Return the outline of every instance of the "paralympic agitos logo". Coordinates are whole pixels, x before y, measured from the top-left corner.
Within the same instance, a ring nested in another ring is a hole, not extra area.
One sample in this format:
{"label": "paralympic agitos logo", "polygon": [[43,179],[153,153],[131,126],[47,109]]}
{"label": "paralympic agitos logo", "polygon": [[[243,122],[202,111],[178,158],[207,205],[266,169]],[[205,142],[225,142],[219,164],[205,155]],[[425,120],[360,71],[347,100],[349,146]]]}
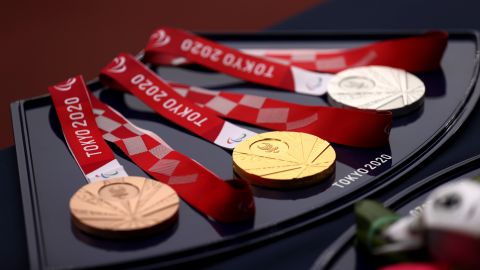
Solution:
{"label": "paralympic agitos logo", "polygon": [[242,133],[238,138],[234,138],[230,137],[227,139],[227,144],[239,143],[240,142],[248,135],[246,133]]}
{"label": "paralympic agitos logo", "polygon": [[323,82],[322,78],[318,77],[320,78],[317,78],[317,81],[312,83],[313,82],[307,82],[306,85],[307,89],[311,91],[312,91],[322,86],[322,82]]}
{"label": "paralympic agitos logo", "polygon": [[116,171],[108,173],[102,173],[99,175],[95,175],[96,178],[100,178],[107,179],[119,174],[119,173],[116,169]]}

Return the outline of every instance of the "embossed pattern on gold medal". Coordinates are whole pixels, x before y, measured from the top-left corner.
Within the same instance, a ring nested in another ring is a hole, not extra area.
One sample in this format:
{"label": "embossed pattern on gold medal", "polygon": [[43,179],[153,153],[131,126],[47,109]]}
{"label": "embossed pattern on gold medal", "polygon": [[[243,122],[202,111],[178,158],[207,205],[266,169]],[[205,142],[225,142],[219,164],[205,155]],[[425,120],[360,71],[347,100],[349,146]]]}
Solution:
{"label": "embossed pattern on gold medal", "polygon": [[152,233],[165,228],[177,219],[179,207],[179,198],[176,192],[170,187],[160,182],[142,177],[122,177],[103,181],[93,182],[82,187],[74,194],[70,200],[70,210],[74,224],[80,229],[94,235],[110,238],[126,238],[145,235]]}
{"label": "embossed pattern on gold medal", "polygon": [[331,176],[335,169],[335,165],[336,155],[334,150],[328,142],[314,135],[298,132],[276,131],[259,134],[248,139],[238,144],[233,152],[233,169],[238,175],[256,185],[277,188],[281,188],[300,187],[315,184]]}

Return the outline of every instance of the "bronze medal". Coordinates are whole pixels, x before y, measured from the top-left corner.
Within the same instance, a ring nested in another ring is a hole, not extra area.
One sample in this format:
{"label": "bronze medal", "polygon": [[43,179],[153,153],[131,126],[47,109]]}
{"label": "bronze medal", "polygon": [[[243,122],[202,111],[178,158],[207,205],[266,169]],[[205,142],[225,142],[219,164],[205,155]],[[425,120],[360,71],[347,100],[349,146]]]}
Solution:
{"label": "bronze medal", "polygon": [[109,238],[128,238],[149,235],[165,228],[174,223],[177,218],[179,209],[179,198],[176,192],[169,186],[160,182],[142,177],[133,177],[129,176],[90,183],[79,189],[72,197],[70,201],[70,210],[74,224],[80,229],[88,233],[98,236]]}

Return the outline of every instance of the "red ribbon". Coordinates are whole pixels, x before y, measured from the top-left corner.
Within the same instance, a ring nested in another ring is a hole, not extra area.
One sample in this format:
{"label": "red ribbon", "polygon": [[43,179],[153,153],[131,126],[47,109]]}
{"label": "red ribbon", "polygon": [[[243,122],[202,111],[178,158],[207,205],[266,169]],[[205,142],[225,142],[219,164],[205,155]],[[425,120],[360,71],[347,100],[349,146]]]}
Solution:
{"label": "red ribbon", "polygon": [[326,77],[331,75],[324,75],[306,70],[298,67],[269,60],[266,58],[254,56],[243,53],[236,49],[216,43],[212,41],[202,38],[188,32],[171,28],[162,28],[152,35],[150,40],[145,50],[145,59],[153,63],[162,62],[163,55],[173,55],[185,57],[190,61],[197,63],[212,69],[244,80],[285,90],[315,95],[320,95],[325,93],[326,89]]}
{"label": "red ribbon", "polygon": [[[412,72],[422,72],[431,71],[439,68],[442,57],[448,42],[448,33],[443,31],[432,31],[423,34],[402,38],[389,39],[372,43],[367,45],[355,48],[334,50],[332,51],[321,49],[277,49],[255,50],[242,50],[247,54],[265,57],[273,61],[279,61],[284,64],[291,65],[310,70],[321,72],[336,73],[347,68],[370,65],[380,65],[393,67],[402,69]],[[160,28],[153,33],[146,48],[146,60],[157,65],[170,65],[187,64],[191,62],[199,62],[194,59],[192,59],[172,50],[170,51],[154,48],[155,41],[162,37],[161,33],[167,31],[164,29],[172,30],[169,28]]]}
{"label": "red ribbon", "polygon": [[[195,161],[174,150],[156,135],[149,131],[137,127],[126,119],[122,115],[103,103],[88,92],[82,77],[78,76],[60,85],[66,91],[55,89],[59,85],[49,88],[65,137],[73,155],[78,160],[84,159],[84,152],[70,127],[75,125],[75,121],[82,119],[88,119],[86,124],[95,136],[96,143],[102,146],[105,158],[101,154],[89,157],[103,162],[104,159],[110,161],[115,159],[110,149],[102,138],[113,143],[118,147],[136,164],[151,176],[160,181],[171,186],[179,195],[183,199],[199,212],[219,222],[237,222],[251,219],[254,215],[255,210],[253,197],[250,187],[246,181],[238,180],[226,182]],[[81,103],[82,112],[86,117],[76,119],[78,115],[72,119],[70,112],[76,109],[63,106],[78,98],[79,102],[74,103],[76,107]],[[82,162],[78,162],[83,172],[90,171],[90,163]],[[95,111],[95,119],[92,111]]]}
{"label": "red ribbon", "polygon": [[102,135],[95,122],[95,118],[91,109],[90,102],[84,91],[86,87],[82,77],[77,76],[55,85],[48,88],[61,125],[63,133],[70,150],[75,158],[85,176],[115,160],[114,154],[103,139]]}
{"label": "red ribbon", "polygon": [[179,83],[169,82],[170,86],[187,99],[203,107],[210,109],[215,113],[228,119],[236,120],[272,130],[282,130],[303,132],[315,135],[333,143],[357,147],[377,147],[387,144],[392,121],[392,115],[389,111],[382,112],[378,111],[336,108],[332,107],[314,106],[301,105],[264,97],[223,91],[212,91]]}
{"label": "red ribbon", "polygon": [[[239,130],[227,136],[223,133],[225,122],[217,116],[241,121],[269,129],[298,131],[310,133],[335,143],[358,147],[372,147],[381,146],[387,143],[392,120],[391,112],[384,112],[301,105],[256,96],[221,92],[214,92],[202,91],[198,88],[185,88],[185,92],[176,92],[171,86],[182,87],[178,84],[171,85],[161,79],[144,65],[128,54],[120,54],[117,58],[106,66],[101,73],[101,78],[104,82],[112,87],[130,92],[139,98],[155,111],[161,115],[207,140],[227,148],[233,148],[240,140],[235,140],[233,144],[231,138],[240,138],[245,139],[253,133],[245,129]],[[183,104],[182,108],[186,107],[199,112],[209,120],[202,123],[205,127],[198,127],[190,122],[186,122],[177,112],[172,113],[170,106],[166,110],[165,101],[172,97],[176,100],[175,104]],[[147,94],[147,88],[140,90],[137,84],[131,82],[139,75],[152,83],[147,87],[157,87],[158,89]],[[122,63],[122,72],[116,72],[117,64]],[[156,94],[162,94],[161,98],[154,99]],[[232,123],[228,125],[236,127]]]}

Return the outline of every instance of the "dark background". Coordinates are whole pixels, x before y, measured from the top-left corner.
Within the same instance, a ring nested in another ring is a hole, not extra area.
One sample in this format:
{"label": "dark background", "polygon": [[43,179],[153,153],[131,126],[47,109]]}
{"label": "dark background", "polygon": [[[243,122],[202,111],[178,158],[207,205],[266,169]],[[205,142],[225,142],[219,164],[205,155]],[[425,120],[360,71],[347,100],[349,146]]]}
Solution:
{"label": "dark background", "polygon": [[[307,30],[357,31],[368,30],[451,29],[480,29],[479,1],[404,0],[400,1],[370,0],[335,0],[325,1],[307,0],[285,1],[262,0],[220,1],[207,0],[197,1],[116,1],[47,1],[28,2],[12,1],[0,4],[0,24],[2,61],[0,69],[2,88],[0,92],[0,148],[8,147],[0,152],[0,167],[3,183],[0,193],[0,205],[1,209],[0,230],[3,242],[0,246],[1,266],[5,269],[25,269],[28,265],[14,149],[11,129],[9,105],[13,101],[47,93],[47,86],[74,74],[83,73],[87,79],[94,77],[100,68],[120,51],[137,52],[143,47],[152,30],[161,25],[180,27],[195,31],[215,31],[230,32],[234,31]],[[351,215],[342,215],[321,224],[317,224],[298,234],[287,236],[280,240],[215,262],[205,262],[199,265],[217,269],[263,268],[304,269],[309,267],[315,258],[325,247],[316,245],[314,239],[320,237],[333,241],[352,221]],[[420,179],[442,168],[480,153],[480,146],[478,142],[480,116],[478,107],[465,127],[454,138],[455,143],[446,144],[413,178]]]}

